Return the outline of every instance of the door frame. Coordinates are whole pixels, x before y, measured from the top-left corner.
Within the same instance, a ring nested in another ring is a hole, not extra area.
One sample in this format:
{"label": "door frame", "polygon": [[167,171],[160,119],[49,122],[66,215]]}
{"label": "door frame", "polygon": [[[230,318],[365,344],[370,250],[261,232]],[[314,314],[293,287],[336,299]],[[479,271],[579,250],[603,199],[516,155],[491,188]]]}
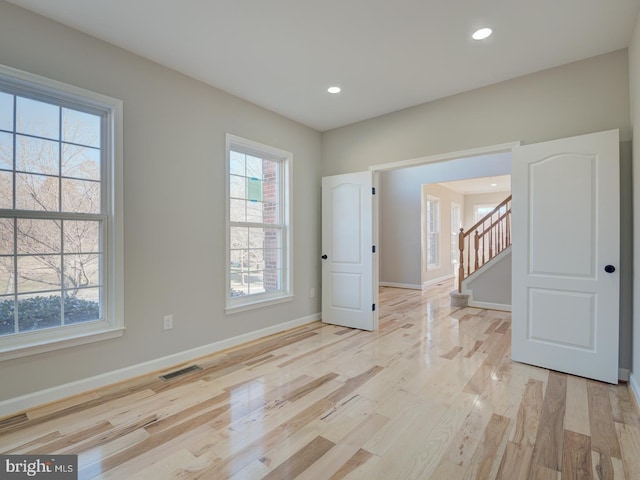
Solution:
{"label": "door frame", "polygon": [[[390,171],[404,168],[415,167],[433,163],[444,162],[463,158],[502,153],[508,152],[512,153],[514,148],[521,145],[521,141],[514,141],[505,143],[486,146],[445,153],[381,164],[369,166],[369,170],[372,174],[372,184],[378,194],[380,183],[380,173],[386,171]],[[379,245],[380,241],[379,236],[379,195],[374,195],[373,202],[372,221],[373,239],[374,245]],[[378,303],[379,277],[379,255],[374,255],[373,264],[373,278],[374,298],[377,305]]]}

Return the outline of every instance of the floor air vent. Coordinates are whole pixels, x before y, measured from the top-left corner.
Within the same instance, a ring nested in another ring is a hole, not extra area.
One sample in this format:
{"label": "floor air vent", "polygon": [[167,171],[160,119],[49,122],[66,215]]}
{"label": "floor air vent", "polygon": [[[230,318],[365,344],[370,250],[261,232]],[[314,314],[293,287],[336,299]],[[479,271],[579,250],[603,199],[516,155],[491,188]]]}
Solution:
{"label": "floor air vent", "polygon": [[192,365],[182,369],[168,373],[164,375],[161,375],[160,378],[166,381],[167,381],[176,377],[195,371],[202,370],[202,367],[201,367],[197,365]]}

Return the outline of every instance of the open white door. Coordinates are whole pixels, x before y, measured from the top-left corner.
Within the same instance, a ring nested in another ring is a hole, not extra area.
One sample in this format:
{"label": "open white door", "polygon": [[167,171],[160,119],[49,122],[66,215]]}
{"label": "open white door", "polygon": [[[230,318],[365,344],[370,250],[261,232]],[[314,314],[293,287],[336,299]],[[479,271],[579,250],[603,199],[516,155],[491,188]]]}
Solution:
{"label": "open white door", "polygon": [[372,242],[372,175],[369,171],[356,173],[326,177],[322,178],[322,321],[328,323],[367,330],[377,329],[377,314],[375,307]]}
{"label": "open white door", "polygon": [[512,274],[512,360],[611,383],[618,382],[619,303],[619,142],[617,130],[603,132],[514,148],[512,172]]}

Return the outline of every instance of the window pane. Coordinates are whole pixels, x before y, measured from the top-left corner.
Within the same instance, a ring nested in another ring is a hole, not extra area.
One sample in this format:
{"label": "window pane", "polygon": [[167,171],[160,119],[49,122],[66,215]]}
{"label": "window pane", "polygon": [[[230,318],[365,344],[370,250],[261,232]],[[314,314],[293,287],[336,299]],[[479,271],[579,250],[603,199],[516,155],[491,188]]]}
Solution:
{"label": "window pane", "polygon": [[0,295],[2,295],[14,293],[15,288],[15,284],[14,282],[15,278],[14,259],[13,257],[0,257]]}
{"label": "window pane", "polygon": [[249,243],[248,238],[248,228],[242,227],[231,227],[230,232],[230,245],[231,249],[241,249],[245,250],[248,249]]}
{"label": "window pane", "polygon": [[13,174],[10,172],[0,171],[0,209],[13,209]]}
{"label": "window pane", "polygon": [[38,139],[20,135],[16,135],[16,170],[34,173],[42,173],[52,175],[59,175],[59,143],[54,141]]}
{"label": "window pane", "polygon": [[61,325],[61,304],[59,295],[48,295],[18,295],[18,321],[19,331],[27,331],[53,327]]}
{"label": "window pane", "polygon": [[[0,218],[0,255],[12,255],[14,252],[14,220],[7,218]],[[2,290],[0,288],[0,295],[2,294]]]}
{"label": "window pane", "polygon": [[230,220],[233,222],[243,222],[247,220],[246,211],[246,207],[247,203],[245,200],[231,199],[230,202]]}
{"label": "window pane", "polygon": [[234,198],[239,198],[243,199],[246,198],[246,187],[245,185],[246,181],[246,177],[242,177],[235,175],[230,175],[230,196]]}
{"label": "window pane", "polygon": [[16,176],[16,208],[24,210],[49,211],[58,211],[58,191],[59,179],[55,177],[50,177],[39,175],[17,173]]}
{"label": "window pane", "polygon": [[249,201],[256,202],[262,202],[263,198],[263,184],[262,180],[254,177],[248,177],[247,180],[247,193],[246,197]]}
{"label": "window pane", "polygon": [[64,250],[65,253],[95,253],[100,252],[100,222],[96,221],[77,221],[65,220],[63,224]]}
{"label": "window pane", "polygon": [[230,174],[235,175],[246,176],[246,170],[245,165],[246,167],[245,155],[234,151],[230,151]]}
{"label": "window pane", "polygon": [[264,177],[263,182],[264,196],[263,200],[266,202],[270,202],[276,204],[279,202],[279,194],[278,171],[278,163],[270,161],[264,161]]}
{"label": "window pane", "polygon": [[263,274],[263,285],[265,292],[269,292],[281,290],[281,270],[277,269],[266,269]]}
{"label": "window pane", "polygon": [[230,268],[232,273],[240,271],[247,270],[247,264],[246,260],[248,257],[248,250],[230,250]]}
{"label": "window pane", "polygon": [[276,269],[281,267],[280,262],[281,264],[281,250],[276,248],[264,248],[264,269]]}
{"label": "window pane", "polygon": [[264,246],[265,231],[261,228],[249,228],[249,248],[258,248],[262,249]]}
{"label": "window pane", "polygon": [[97,320],[102,319],[100,304],[101,288],[80,289],[75,293],[71,291],[65,291],[64,300],[64,314],[65,324],[71,324]]}
{"label": "window pane", "polygon": [[100,180],[100,150],[93,148],[83,147],[67,144],[62,144],[62,176],[93,180]]}
{"label": "window pane", "polygon": [[15,326],[14,328],[15,320],[14,312],[15,308],[15,302],[14,297],[0,297],[0,336],[15,333]]}
{"label": "window pane", "polygon": [[100,255],[96,254],[86,254],[82,255],[65,255],[63,258],[63,288],[72,290],[75,295],[78,288],[100,285],[100,274],[99,270],[100,262]]}
{"label": "window pane", "polygon": [[249,249],[249,270],[253,271],[264,270],[264,250],[261,248],[257,249]]}
{"label": "window pane", "polygon": [[66,179],[62,178],[62,211],[68,212],[91,213],[100,213],[100,184],[97,182]]}
{"label": "window pane", "polygon": [[4,130],[13,131],[13,106],[14,96],[0,91],[0,129]]}
{"label": "window pane", "polygon": [[0,169],[11,170],[13,169],[13,135],[9,133],[4,132],[0,132]]}
{"label": "window pane", "polygon": [[252,202],[250,201],[246,203],[247,209],[247,222],[263,223],[263,202]]}
{"label": "window pane", "polygon": [[261,158],[254,157],[247,154],[246,159],[246,163],[247,169],[246,176],[255,178],[262,179],[263,173],[262,169],[263,161]]}
{"label": "window pane", "polygon": [[61,255],[38,255],[36,256],[28,256],[18,257],[17,261],[18,267],[17,277],[18,281],[18,292],[22,293],[43,291],[60,289],[61,285],[60,277],[61,271]]}
{"label": "window pane", "polygon": [[246,282],[245,278],[247,274],[248,266],[248,250],[230,250],[230,297],[244,295],[247,293]]}
{"label": "window pane", "polygon": [[249,272],[249,279],[248,292],[249,294],[264,293],[265,290],[263,284],[263,271],[255,271],[253,272]]}
{"label": "window pane", "polygon": [[280,218],[278,205],[276,203],[272,203],[268,202],[263,204],[263,218],[265,223],[271,224],[275,224],[280,223]]}
{"label": "window pane", "polygon": [[48,254],[61,252],[61,236],[60,221],[56,220],[28,219],[17,219],[17,250],[18,254]]}
{"label": "window pane", "polygon": [[74,110],[63,108],[62,113],[63,126],[62,137],[62,141],[100,148],[100,144],[101,119],[99,116]]}
{"label": "window pane", "polygon": [[21,97],[17,97],[17,106],[16,117],[17,121],[16,132],[37,136],[59,140],[60,124],[59,118],[60,112],[60,107],[39,101]]}

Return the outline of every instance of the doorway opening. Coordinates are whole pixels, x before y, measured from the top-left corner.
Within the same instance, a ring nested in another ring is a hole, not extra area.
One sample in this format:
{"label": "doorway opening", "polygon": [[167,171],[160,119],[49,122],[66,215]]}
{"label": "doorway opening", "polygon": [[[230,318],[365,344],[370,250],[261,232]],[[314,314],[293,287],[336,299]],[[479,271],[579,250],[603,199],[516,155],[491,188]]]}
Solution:
{"label": "doorway opening", "polygon": [[[473,220],[473,204],[491,203],[494,198],[478,195],[486,192],[497,198],[489,189],[510,190],[511,152],[516,143],[512,143],[399,162],[370,167],[378,193],[374,207],[374,236],[377,240],[380,254],[373,272],[379,276],[373,285],[417,289],[436,283],[451,282],[453,290],[455,271],[459,255],[456,248],[458,226],[454,233],[453,223],[467,227],[466,222]],[[506,197],[510,193],[500,192],[501,196]]]}

